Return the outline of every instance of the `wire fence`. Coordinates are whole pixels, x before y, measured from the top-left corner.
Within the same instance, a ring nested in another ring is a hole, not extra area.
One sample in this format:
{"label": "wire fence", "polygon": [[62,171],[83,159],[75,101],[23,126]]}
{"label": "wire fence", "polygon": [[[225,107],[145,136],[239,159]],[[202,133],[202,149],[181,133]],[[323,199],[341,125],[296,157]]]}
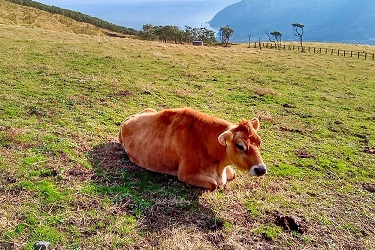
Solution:
{"label": "wire fence", "polygon": [[324,48],[309,46],[300,46],[292,45],[288,44],[280,45],[269,43],[264,43],[254,42],[254,43],[253,47],[262,49],[263,48],[277,49],[292,50],[307,52],[319,54],[327,54],[348,57],[352,57],[375,60],[375,53],[369,53],[365,51],[355,51],[340,49]]}

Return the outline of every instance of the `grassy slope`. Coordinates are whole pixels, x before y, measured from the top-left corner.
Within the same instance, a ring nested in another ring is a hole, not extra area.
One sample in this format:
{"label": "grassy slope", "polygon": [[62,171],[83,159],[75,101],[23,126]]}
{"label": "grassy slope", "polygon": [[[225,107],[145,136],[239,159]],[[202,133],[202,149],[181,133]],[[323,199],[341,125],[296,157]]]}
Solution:
{"label": "grassy slope", "polygon": [[[63,249],[96,249],[100,246],[106,248],[214,249],[286,248],[375,249],[374,194],[363,189],[363,183],[374,182],[374,155],[363,151],[375,147],[374,61],[286,51],[248,49],[245,44],[228,48],[183,46],[134,40],[90,36],[11,25],[0,25],[0,240],[13,242],[29,249],[36,240],[46,240]],[[219,117],[233,121],[246,117],[258,116],[262,119],[263,156],[269,167],[269,174],[260,180],[241,175],[224,190],[209,192],[187,186],[174,178],[141,170],[131,164],[115,142],[120,122],[127,116],[146,107],[160,108],[190,106]],[[304,219],[305,234],[285,232],[274,223],[276,211]],[[373,51],[373,46],[364,49]],[[354,50],[365,48],[356,46]]]}
{"label": "grassy slope", "polygon": [[45,29],[58,31],[63,32],[68,32],[80,34],[97,35],[104,34],[103,30],[100,29],[90,24],[85,23],[77,22],[69,18],[65,17],[61,15],[56,15],[30,7],[27,7],[12,3],[6,1],[0,0],[0,24],[13,25],[19,25],[28,27],[41,28]]}

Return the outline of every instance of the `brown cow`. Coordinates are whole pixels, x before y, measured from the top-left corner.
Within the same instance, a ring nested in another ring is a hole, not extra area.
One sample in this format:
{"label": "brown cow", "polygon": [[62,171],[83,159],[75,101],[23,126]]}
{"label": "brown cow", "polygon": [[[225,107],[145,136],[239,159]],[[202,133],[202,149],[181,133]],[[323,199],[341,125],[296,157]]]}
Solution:
{"label": "brown cow", "polygon": [[119,141],[123,146],[131,161],[137,165],[156,172],[177,176],[179,180],[192,185],[214,190],[235,178],[235,171],[228,165],[233,165],[253,176],[263,176],[267,171],[260,154],[261,139],[256,132],[259,127],[259,121],[256,117],[251,120],[242,120],[236,125],[220,119],[212,117],[189,108],[169,109],[158,112],[153,109],[147,109],[126,119],[121,126],[119,137]]}

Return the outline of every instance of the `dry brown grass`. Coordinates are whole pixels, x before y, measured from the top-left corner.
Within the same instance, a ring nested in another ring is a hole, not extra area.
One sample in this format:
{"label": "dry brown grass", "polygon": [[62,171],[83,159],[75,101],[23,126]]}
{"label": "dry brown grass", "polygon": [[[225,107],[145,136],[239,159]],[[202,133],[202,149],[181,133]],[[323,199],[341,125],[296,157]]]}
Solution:
{"label": "dry brown grass", "polygon": [[38,10],[34,8],[23,6],[5,1],[0,0],[0,24],[21,26],[33,28],[39,28],[43,29],[56,31],[61,32],[68,32],[80,34],[95,35],[104,35],[103,30],[96,27],[90,24],[75,21],[67,17],[59,15],[48,13],[44,11]]}

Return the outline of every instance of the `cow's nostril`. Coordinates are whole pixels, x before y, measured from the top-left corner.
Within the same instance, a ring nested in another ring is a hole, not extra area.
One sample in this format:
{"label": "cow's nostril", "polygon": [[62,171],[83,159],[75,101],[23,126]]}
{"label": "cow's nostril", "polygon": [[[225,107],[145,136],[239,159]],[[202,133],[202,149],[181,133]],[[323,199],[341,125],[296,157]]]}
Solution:
{"label": "cow's nostril", "polygon": [[267,170],[265,165],[261,165],[256,167],[255,166],[254,171],[257,176],[261,176],[265,174],[266,174]]}

